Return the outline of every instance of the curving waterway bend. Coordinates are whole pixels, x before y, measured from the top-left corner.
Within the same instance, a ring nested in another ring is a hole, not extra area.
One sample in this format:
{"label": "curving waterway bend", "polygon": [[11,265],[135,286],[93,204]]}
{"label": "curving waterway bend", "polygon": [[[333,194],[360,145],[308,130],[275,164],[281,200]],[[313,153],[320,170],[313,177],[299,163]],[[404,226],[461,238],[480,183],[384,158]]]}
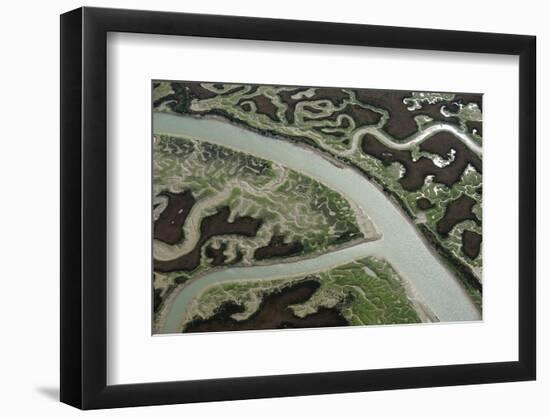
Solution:
{"label": "curving waterway bend", "polygon": [[391,149],[400,150],[411,150],[414,146],[418,145],[431,137],[437,133],[446,131],[451,133],[480,158],[482,157],[482,149],[480,145],[476,143],[473,139],[461,130],[457,126],[446,123],[436,122],[420,130],[405,140],[397,142],[388,134],[375,126],[366,126],[356,130],[351,139],[351,145],[349,149],[341,153],[341,155],[350,155],[354,153],[359,145],[361,140],[366,134],[370,134],[374,136],[383,144]]}
{"label": "curving waterway bend", "polygon": [[273,279],[313,273],[371,255],[383,257],[390,263],[413,290],[416,300],[424,305],[442,321],[472,321],[481,319],[480,311],[468,295],[457,277],[442,262],[439,256],[420,235],[415,225],[383,192],[354,168],[331,162],[330,158],[313,149],[284,140],[268,139],[260,134],[214,118],[197,118],[154,112],[153,119],[153,133],[177,136],[188,136],[224,146],[275,162],[308,175],[340,193],[353,202],[367,214],[382,235],[381,239],[344,248],[313,258],[271,265],[229,268],[215,271],[189,281],[168,300],[159,329],[160,333],[181,333],[181,321],[191,300],[210,285],[240,279]]}

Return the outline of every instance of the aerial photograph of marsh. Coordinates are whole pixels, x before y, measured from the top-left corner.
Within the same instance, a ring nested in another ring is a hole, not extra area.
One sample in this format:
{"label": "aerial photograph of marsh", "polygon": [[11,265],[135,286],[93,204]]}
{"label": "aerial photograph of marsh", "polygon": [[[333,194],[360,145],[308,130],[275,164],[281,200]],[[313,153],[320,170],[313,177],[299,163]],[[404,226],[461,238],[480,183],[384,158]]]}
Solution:
{"label": "aerial photograph of marsh", "polygon": [[152,334],[164,334],[331,327],[477,321],[482,319],[482,93],[387,90],[340,87],[289,86],[167,80],[153,80],[152,85],[152,132],[153,162],[152,203]]}

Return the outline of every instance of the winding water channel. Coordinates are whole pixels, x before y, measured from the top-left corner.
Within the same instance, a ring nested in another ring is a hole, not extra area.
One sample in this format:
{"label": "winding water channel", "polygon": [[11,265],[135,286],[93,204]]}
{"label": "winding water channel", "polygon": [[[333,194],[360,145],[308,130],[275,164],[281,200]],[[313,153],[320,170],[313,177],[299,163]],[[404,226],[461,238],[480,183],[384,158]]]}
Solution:
{"label": "winding water channel", "polygon": [[366,212],[383,238],[341,249],[313,258],[272,265],[227,268],[191,280],[169,300],[160,329],[161,333],[180,333],[181,320],[190,301],[210,285],[238,279],[272,279],[313,273],[372,255],[384,257],[413,289],[417,300],[426,306],[442,321],[471,321],[480,319],[480,312],[466,292],[456,276],[442,262],[438,255],[420,235],[412,221],[377,187],[356,170],[350,167],[342,167],[330,161],[328,157],[313,149],[297,145],[289,141],[269,139],[259,134],[218,119],[210,118],[195,118],[156,112],[153,117],[153,129],[155,133],[176,136],[189,136],[252,154],[258,157],[271,160],[310,176],[342,194]]}

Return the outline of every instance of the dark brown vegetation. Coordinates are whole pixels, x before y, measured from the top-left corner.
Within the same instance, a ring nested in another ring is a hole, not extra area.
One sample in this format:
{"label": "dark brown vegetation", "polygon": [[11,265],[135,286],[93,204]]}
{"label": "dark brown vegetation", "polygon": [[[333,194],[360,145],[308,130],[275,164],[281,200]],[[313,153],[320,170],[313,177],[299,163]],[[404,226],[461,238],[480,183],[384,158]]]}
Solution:
{"label": "dark brown vegetation", "polygon": [[329,100],[336,106],[342,105],[344,101],[349,95],[340,88],[325,88],[321,87],[316,89],[314,96],[309,99],[293,99],[292,96],[298,93],[307,91],[309,87],[304,88],[302,87],[296,87],[295,89],[284,91],[280,91],[278,94],[282,101],[287,105],[287,109],[285,111],[285,116],[288,123],[294,123],[295,119],[295,109],[298,102],[310,100],[310,101],[325,100]]}
{"label": "dark brown vegetation", "polygon": [[281,91],[278,94],[281,99],[287,106],[285,113],[285,117],[288,123],[294,123],[295,119],[294,115],[295,109],[297,103],[304,100],[300,99],[297,100],[290,97],[300,92],[304,92],[308,90],[308,88],[296,88],[291,90],[287,90]]}
{"label": "dark brown vegetation", "polygon": [[419,115],[426,115],[437,121],[444,121],[457,123],[457,119],[453,117],[446,117],[441,114],[441,109],[444,105],[449,111],[454,112],[458,111],[458,107],[451,102],[459,102],[465,104],[472,102],[476,102],[481,109],[481,94],[459,94],[455,95],[455,99],[451,101],[444,101],[434,104],[422,103],[422,108],[411,111],[407,110],[407,105],[403,103],[403,99],[412,96],[411,92],[403,91],[380,90],[364,89],[358,89],[356,92],[357,97],[361,102],[385,109],[390,113],[390,118],[384,127],[385,131],[397,139],[404,139],[415,133],[418,129],[414,118]]}
{"label": "dark brown vegetation", "polygon": [[399,181],[403,188],[409,191],[416,191],[422,187],[426,176],[434,174],[434,181],[451,187],[459,180],[470,162],[481,174],[481,160],[458,139],[448,132],[440,132],[425,141],[420,145],[421,149],[444,156],[453,148],[455,152],[455,160],[445,167],[437,167],[432,160],[426,157],[421,157],[413,162],[411,152],[407,150],[396,150],[389,148],[383,144],[373,135],[367,134],[363,137],[362,148],[364,152],[378,159],[387,167],[394,162],[398,162],[404,166],[405,170],[403,177]]}
{"label": "dark brown vegetation", "polygon": [[384,128],[389,134],[396,138],[401,139],[408,137],[417,131],[417,126],[412,116],[412,112],[408,111],[403,101],[404,98],[410,96],[410,92],[405,92],[382,90],[360,89],[355,91],[358,100],[366,104],[385,109],[390,113],[390,117]]}
{"label": "dark brown vegetation", "polygon": [[475,129],[477,134],[482,137],[483,136],[482,131],[482,122],[474,121],[468,121],[467,120],[466,125],[470,133],[473,133],[474,128]]}
{"label": "dark brown vegetation", "polygon": [[482,99],[483,95],[481,94],[455,94],[455,99],[452,101],[455,101],[461,104],[465,105],[469,103],[476,103],[480,110],[482,110]]}
{"label": "dark brown vegetation", "polygon": [[254,253],[254,258],[257,260],[267,259],[275,257],[283,257],[295,255],[299,254],[303,250],[303,246],[300,241],[295,241],[288,243],[284,243],[284,236],[280,235],[273,235],[268,245],[257,249]]}
{"label": "dark brown vegetation", "polygon": [[482,237],[481,235],[475,232],[468,230],[464,230],[462,237],[462,250],[467,257],[474,259],[479,255],[481,247]]}
{"label": "dark brown vegetation", "polygon": [[166,102],[170,102],[169,105],[174,112],[184,113],[188,110],[191,100],[196,99],[202,100],[212,98],[217,96],[217,94],[201,87],[199,83],[189,82],[184,83],[180,82],[172,82],[171,85],[173,93],[160,98],[153,103],[153,107],[157,107]]}
{"label": "dark brown vegetation", "polygon": [[261,219],[257,219],[247,216],[239,217],[235,218],[233,222],[228,221],[230,213],[229,207],[221,207],[216,214],[206,217],[201,221],[200,231],[201,235],[194,249],[190,252],[172,260],[166,261],[154,260],[155,270],[160,272],[183,271],[192,271],[200,265],[201,249],[204,243],[213,236],[218,236],[232,234],[254,237],[262,223]]}
{"label": "dark brown vegetation", "polygon": [[154,289],[153,292],[153,311],[156,313],[161,304],[163,299],[161,295],[162,291],[161,289]]}
{"label": "dark brown vegetation", "polygon": [[226,256],[224,255],[224,251],[225,251],[227,247],[227,243],[222,243],[218,249],[211,247],[213,246],[208,246],[205,250],[205,254],[207,257],[212,259],[212,262],[211,262],[213,266],[219,266],[224,264],[225,262]]}
{"label": "dark brown vegetation", "polygon": [[271,100],[265,96],[261,94],[250,98],[245,98],[241,99],[238,103],[245,111],[250,111],[243,107],[247,101],[251,101],[255,103],[257,109],[257,113],[262,114],[267,116],[271,119],[276,122],[281,122],[277,114],[277,107],[273,104]]}
{"label": "dark brown vegetation", "polygon": [[470,197],[464,194],[463,193],[460,197],[447,203],[444,216],[437,223],[436,227],[439,234],[445,236],[449,233],[456,224],[466,220],[472,220],[481,226],[481,222],[473,212],[472,209],[476,203],[476,201]]}
{"label": "dark brown vegetation", "polygon": [[189,189],[184,192],[177,194],[169,192],[164,192],[159,194],[168,197],[168,202],[167,206],[155,222],[154,227],[154,238],[169,244],[174,244],[184,239],[184,234],[182,227],[188,215],[196,201]]}
{"label": "dark brown vegetation", "polygon": [[463,171],[469,163],[475,168],[477,172],[482,173],[482,160],[459,139],[449,132],[440,132],[425,140],[420,145],[421,150],[436,154],[444,158],[450,153],[451,149],[455,149],[455,159],[453,163],[448,166],[456,164]]}
{"label": "dark brown vegetation", "polygon": [[381,114],[355,104],[353,105],[349,105],[344,108],[342,112],[350,116],[354,120],[356,124],[356,128],[361,127],[367,125],[372,125],[380,122]]}
{"label": "dark brown vegetation", "polygon": [[202,100],[213,98],[217,96],[218,94],[204,88],[199,83],[189,82],[184,83],[171,83],[173,90],[184,88],[187,88],[191,99],[195,99]]}
{"label": "dark brown vegetation", "polygon": [[341,88],[334,88],[320,87],[316,89],[314,96],[310,100],[314,101],[319,100],[328,100],[334,104],[335,106],[339,106],[343,104],[344,100],[349,97],[348,93],[344,92]]}
{"label": "dark brown vegetation", "polygon": [[433,207],[434,207],[434,205],[429,199],[422,197],[416,200],[416,206],[421,210],[427,210]]}
{"label": "dark brown vegetation", "polygon": [[[325,117],[314,118],[306,117],[303,119],[306,121],[336,121],[339,115],[347,115],[355,121],[356,128],[368,125],[372,125],[378,123],[381,117],[381,114],[355,104],[351,105],[348,104],[345,108],[329,115]],[[346,119],[342,119],[342,128],[347,128],[350,122]]]}
{"label": "dark brown vegetation", "polygon": [[251,330],[293,328],[344,326],[349,325],[347,321],[336,308],[320,308],[317,312],[302,318],[295,316],[289,306],[307,301],[317,290],[321,284],[314,280],[306,280],[265,296],[258,310],[246,320],[238,321],[231,318],[232,314],[243,312],[245,308],[232,302],[224,303],[215,315],[207,320],[197,319],[187,325],[183,332]]}

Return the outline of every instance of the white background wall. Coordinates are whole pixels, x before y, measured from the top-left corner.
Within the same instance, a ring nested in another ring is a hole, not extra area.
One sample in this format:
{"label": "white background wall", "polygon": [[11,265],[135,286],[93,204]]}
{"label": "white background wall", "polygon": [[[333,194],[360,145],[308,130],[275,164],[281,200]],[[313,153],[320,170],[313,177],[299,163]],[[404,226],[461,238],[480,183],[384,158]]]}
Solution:
{"label": "white background wall", "polygon": [[[2,340],[0,347],[0,409],[3,415],[75,415],[78,411],[58,403],[58,356],[59,190],[58,186],[59,174],[59,14],[82,5],[75,1],[63,0],[55,3],[34,1],[4,2],[0,19],[1,93],[0,181],[3,198],[0,207],[0,251],[3,296],[0,305]],[[529,0],[511,3],[462,0],[456,3],[437,1],[412,2],[408,0],[375,2],[344,0],[333,2],[282,0],[267,2],[250,0],[152,1],[88,1],[86,5],[222,14],[243,15],[449,29],[534,34],[538,36],[539,200],[539,297],[539,361],[537,382],[291,398],[99,411],[97,415],[219,415],[229,416],[314,414],[324,416],[347,413],[422,416],[515,415],[542,416],[549,413],[550,371],[549,359],[550,327],[547,322],[550,312],[550,304],[544,301],[550,289],[547,279],[549,267],[542,264],[550,248],[548,222],[540,213],[550,210],[548,194],[541,194],[550,174],[550,165],[543,166],[542,156],[550,147],[543,139],[550,132],[543,128],[543,115],[548,113],[548,104],[540,98],[550,95],[550,84],[542,72],[548,72],[550,31],[543,2]]]}

